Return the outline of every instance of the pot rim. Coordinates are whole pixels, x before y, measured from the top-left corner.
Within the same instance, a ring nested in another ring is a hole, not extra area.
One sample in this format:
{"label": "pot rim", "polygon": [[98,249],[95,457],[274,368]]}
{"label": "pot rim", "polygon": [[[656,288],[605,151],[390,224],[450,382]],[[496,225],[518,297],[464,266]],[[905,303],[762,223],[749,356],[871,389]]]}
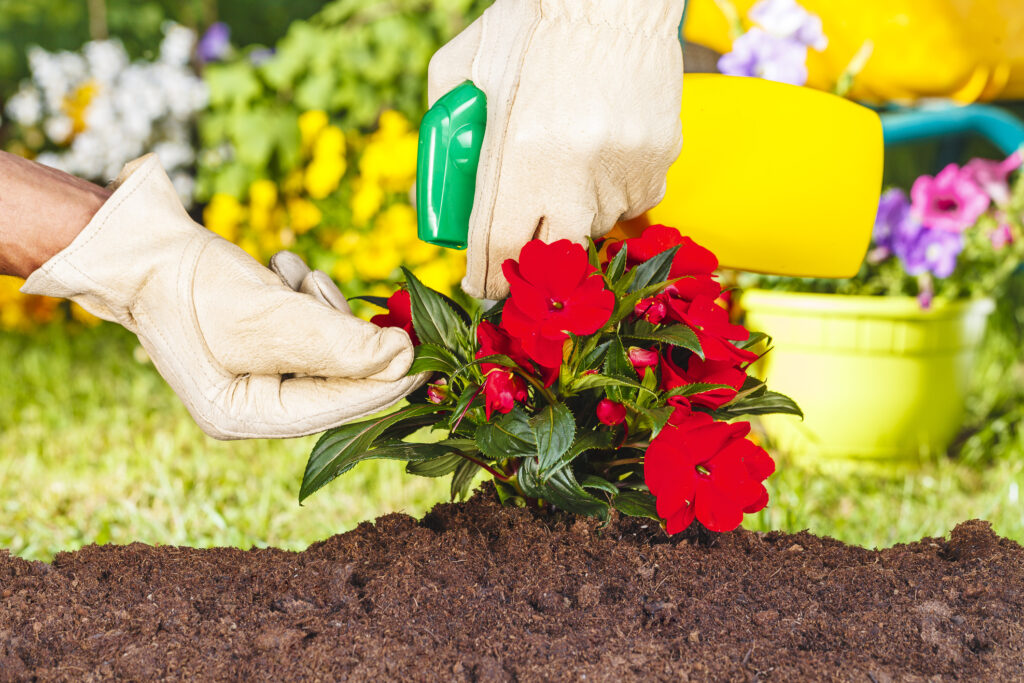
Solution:
{"label": "pot rim", "polygon": [[988,315],[995,309],[994,301],[987,297],[964,299],[948,299],[936,297],[929,309],[922,309],[915,296],[872,296],[780,291],[760,289],[747,289],[740,295],[739,306],[746,311],[771,312],[848,318],[865,317],[888,319],[908,319],[919,320],[952,318],[968,315]]}

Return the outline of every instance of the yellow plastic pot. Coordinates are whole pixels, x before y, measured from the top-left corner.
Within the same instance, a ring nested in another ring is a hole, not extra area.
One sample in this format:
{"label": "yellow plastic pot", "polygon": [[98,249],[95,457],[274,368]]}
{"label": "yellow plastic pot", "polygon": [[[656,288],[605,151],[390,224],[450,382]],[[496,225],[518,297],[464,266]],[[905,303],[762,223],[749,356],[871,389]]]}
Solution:
{"label": "yellow plastic pot", "polygon": [[[931,97],[948,97],[963,102],[1024,97],[1024,3],[1019,0],[859,0],[855,2],[837,2],[833,0],[801,0],[800,5],[821,17],[829,45],[823,53],[809,53],[810,86],[831,90],[857,51],[870,39],[875,49],[862,72],[856,78],[851,96],[860,100],[907,101]],[[728,20],[715,0],[690,0],[685,31],[686,39],[721,52],[729,52],[732,42]],[[733,0],[736,8],[744,17],[757,0]]]}
{"label": "yellow plastic pot", "polygon": [[975,354],[994,303],[988,299],[957,301],[936,300],[930,309],[922,310],[915,298],[830,295],[750,290],[741,297],[748,328],[770,334],[775,345],[753,371],[768,380],[769,387],[793,397],[804,411],[805,420],[787,416],[772,416],[763,423],[778,447],[796,458],[826,465],[866,463],[911,464],[923,456],[945,450],[957,433],[964,418],[966,394]]}

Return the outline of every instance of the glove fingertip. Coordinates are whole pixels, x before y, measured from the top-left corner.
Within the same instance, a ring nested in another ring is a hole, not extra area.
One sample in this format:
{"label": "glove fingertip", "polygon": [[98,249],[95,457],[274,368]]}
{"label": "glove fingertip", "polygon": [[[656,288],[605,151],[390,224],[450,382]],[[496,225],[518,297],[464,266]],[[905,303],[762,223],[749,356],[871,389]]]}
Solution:
{"label": "glove fingertip", "polygon": [[299,291],[304,280],[310,272],[309,268],[299,256],[289,251],[281,251],[271,257],[269,264],[270,269],[279,276],[288,287],[295,291]]}

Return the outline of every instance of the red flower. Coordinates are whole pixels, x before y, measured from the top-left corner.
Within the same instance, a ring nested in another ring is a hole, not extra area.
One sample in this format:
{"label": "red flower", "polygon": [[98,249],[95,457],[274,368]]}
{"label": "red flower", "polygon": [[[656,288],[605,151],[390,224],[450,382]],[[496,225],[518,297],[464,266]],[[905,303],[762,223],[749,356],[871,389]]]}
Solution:
{"label": "red flower", "polygon": [[606,398],[601,400],[597,405],[596,412],[599,421],[606,425],[612,426],[620,424],[625,421],[626,415],[626,408],[621,404]]}
{"label": "red flower", "polygon": [[762,482],[774,472],[774,462],[765,451],[745,438],[750,428],[749,423],[732,423],[716,422],[706,413],[693,413],[681,408],[674,412],[668,424],[652,442],[645,455],[644,472],[645,482],[657,500],[657,513],[666,520],[668,533],[673,534],[685,530],[695,518],[711,531],[722,532],[733,530],[741,523],[743,514],[759,511],[767,504],[768,496]]}
{"label": "red flower", "polygon": [[736,364],[747,362],[752,362],[758,358],[757,354],[737,347],[727,340],[745,340],[749,338],[749,331],[741,325],[729,323],[729,313],[716,303],[712,297],[698,296],[691,300],[670,296],[666,301],[670,317],[674,320],[688,325],[695,332],[707,360],[726,361]]}
{"label": "red flower", "polygon": [[720,286],[713,278],[713,273],[718,267],[718,260],[712,252],[694,242],[691,238],[682,236],[677,229],[662,225],[651,225],[640,236],[610,245],[607,252],[609,259],[614,258],[625,245],[627,249],[627,266],[634,266],[644,262],[674,247],[680,247],[674,256],[668,279],[683,278],[675,285],[686,299],[700,295],[717,297],[721,290]]}
{"label": "red flower", "polygon": [[[543,382],[545,386],[550,386],[558,376],[558,367],[547,367],[536,365],[526,354],[519,340],[511,336],[502,328],[487,321],[482,321],[477,328],[477,337],[480,348],[476,355],[478,359],[493,355],[503,355],[507,356],[526,372],[539,376]],[[503,367],[495,364],[485,363],[480,367],[485,375],[492,369]]]}
{"label": "red flower", "polygon": [[484,391],[486,419],[490,421],[492,412],[496,411],[503,414],[509,413],[514,407],[516,402],[524,402],[528,396],[525,381],[506,368],[496,367],[486,375]]}
{"label": "red flower", "polygon": [[666,391],[675,388],[697,383],[730,385],[733,389],[717,389],[689,396],[689,402],[714,410],[734,399],[747,377],[746,373],[728,361],[701,360],[695,353],[690,356],[685,371],[676,365],[670,352],[662,357],[662,389]]}
{"label": "red flower", "polygon": [[406,330],[415,346],[420,343],[413,326],[411,312],[411,298],[409,292],[405,290],[399,290],[390,297],[387,302],[388,314],[379,314],[371,318],[371,323],[381,327],[396,327]]}
{"label": "red flower", "polygon": [[637,374],[642,377],[646,368],[656,366],[660,360],[657,351],[645,349],[638,347],[629,347],[628,352],[628,357]]}
{"label": "red flower", "polygon": [[560,240],[550,245],[534,239],[522,248],[519,261],[508,259],[503,265],[503,271],[510,284],[510,296],[503,310],[502,327],[520,340],[527,355],[542,366],[558,368],[562,362],[563,345],[569,334],[586,335],[597,331],[609,320],[615,304],[614,295],[605,288],[603,279],[588,262],[587,253],[582,247],[567,240]]}
{"label": "red flower", "polygon": [[634,315],[638,318],[642,318],[655,325],[662,323],[667,315],[667,307],[662,295],[643,299],[634,307]]}

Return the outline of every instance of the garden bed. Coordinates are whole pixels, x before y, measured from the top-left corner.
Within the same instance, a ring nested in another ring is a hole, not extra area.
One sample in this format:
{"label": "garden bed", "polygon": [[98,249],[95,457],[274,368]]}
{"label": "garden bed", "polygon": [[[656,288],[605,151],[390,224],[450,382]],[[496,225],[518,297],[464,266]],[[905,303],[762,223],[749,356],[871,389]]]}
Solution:
{"label": "garden bed", "polygon": [[1024,548],[995,535],[986,522],[960,524],[947,540],[931,539],[876,552],[809,535],[738,531],[711,538],[683,534],[671,539],[638,519],[616,518],[602,530],[594,521],[499,507],[489,486],[467,503],[438,506],[421,521],[393,514],[295,553],[276,550],[194,549],[140,545],[93,547],[58,555],[51,565],[25,562],[0,551],[0,679],[159,678],[493,680],[679,680],[834,679],[872,681],[942,678],[1018,679],[1024,676]]}

